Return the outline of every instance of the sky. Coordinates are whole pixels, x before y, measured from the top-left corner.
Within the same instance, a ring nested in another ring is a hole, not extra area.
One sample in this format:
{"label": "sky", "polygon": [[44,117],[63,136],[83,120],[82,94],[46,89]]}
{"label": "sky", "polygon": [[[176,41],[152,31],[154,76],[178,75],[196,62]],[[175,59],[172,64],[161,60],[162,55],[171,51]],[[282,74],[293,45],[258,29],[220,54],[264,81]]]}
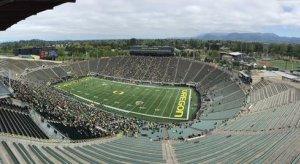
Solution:
{"label": "sky", "polygon": [[212,32],[224,33],[237,32],[265,32],[277,34],[281,36],[300,37],[300,0],[77,0],[77,3],[67,3],[50,10],[45,11],[30,17],[14,25],[7,30],[0,32],[0,42],[7,41],[36,39],[51,40],[67,40],[106,39],[151,38],[193,37],[202,34]]}

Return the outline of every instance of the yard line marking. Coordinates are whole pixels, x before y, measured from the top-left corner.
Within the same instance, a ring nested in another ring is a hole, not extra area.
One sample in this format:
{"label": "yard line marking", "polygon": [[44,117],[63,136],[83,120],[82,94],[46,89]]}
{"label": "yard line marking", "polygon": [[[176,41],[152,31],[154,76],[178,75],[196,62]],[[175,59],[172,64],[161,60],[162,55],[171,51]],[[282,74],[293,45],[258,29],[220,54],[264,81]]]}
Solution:
{"label": "yard line marking", "polygon": [[152,103],[145,113],[149,113],[148,112],[157,101],[160,97],[162,94],[161,92],[159,95],[160,96],[158,96],[154,99],[156,100],[152,102]]}
{"label": "yard line marking", "polygon": [[[124,103],[125,102],[121,101],[125,99],[125,101],[128,101],[128,99],[135,99],[136,95],[131,94],[130,96],[122,96],[121,98],[117,97],[119,96],[111,95],[112,96],[112,100],[113,102],[116,98],[116,100],[122,102],[123,105]],[[125,93],[127,92],[126,90]]]}
{"label": "yard line marking", "polygon": [[[160,103],[165,102],[163,101],[166,96],[167,95],[169,95],[165,92],[163,93],[164,95],[160,102],[157,106],[156,108],[157,108],[162,104]],[[157,111],[155,108],[155,112],[152,114],[155,115]],[[159,111],[159,110],[158,109],[158,111]]]}
{"label": "yard line marking", "polygon": [[[128,100],[129,99],[134,98],[135,100],[136,96],[134,95],[130,95],[129,97],[127,96],[118,97],[110,93],[111,92],[113,92],[109,89],[104,90],[108,93],[105,94],[107,94],[109,99],[110,97],[112,101],[119,101],[123,103],[121,104],[125,104],[121,101],[124,99]],[[124,85],[128,85],[125,83],[124,84],[123,82],[123,86],[127,87],[129,87]],[[112,84],[110,84],[116,86],[116,87],[120,87],[118,85]],[[101,81],[104,79],[96,79]],[[127,91],[127,90],[124,91],[126,95]],[[134,88],[135,89],[137,89],[138,86]],[[115,82],[113,81],[111,81],[111,83]]]}
{"label": "yard line marking", "polygon": [[190,108],[191,98],[191,94],[192,90],[190,88],[190,92],[188,102],[189,100],[188,107],[187,115],[186,119],[188,120],[189,118]]}
{"label": "yard line marking", "polygon": [[[137,100],[136,98],[135,101],[140,99],[145,102],[147,102],[144,100],[147,100],[147,97],[148,99],[151,94],[152,96],[152,92],[147,92],[149,91],[146,92],[145,88],[140,94],[144,95],[142,97],[141,99],[140,96]],[[136,107],[135,107],[130,111],[134,111]],[[137,111],[140,112],[140,109]]]}
{"label": "yard line marking", "polygon": [[[168,110],[166,110],[168,106],[168,105],[173,97],[175,95],[173,94],[177,92],[173,92],[171,95],[170,97],[169,95],[169,98],[167,102],[165,107],[163,108],[166,109],[162,112],[161,116],[165,115],[163,114]],[[173,103],[175,103],[174,101]],[[175,101],[176,101],[176,100],[175,99]]]}
{"label": "yard line marking", "polygon": [[[174,111],[174,107],[176,103],[174,102],[172,109],[171,113],[170,111],[169,118],[170,116],[173,112]],[[178,89],[178,91],[175,101],[179,100],[178,99],[178,97],[180,93],[178,93],[182,90]]]}

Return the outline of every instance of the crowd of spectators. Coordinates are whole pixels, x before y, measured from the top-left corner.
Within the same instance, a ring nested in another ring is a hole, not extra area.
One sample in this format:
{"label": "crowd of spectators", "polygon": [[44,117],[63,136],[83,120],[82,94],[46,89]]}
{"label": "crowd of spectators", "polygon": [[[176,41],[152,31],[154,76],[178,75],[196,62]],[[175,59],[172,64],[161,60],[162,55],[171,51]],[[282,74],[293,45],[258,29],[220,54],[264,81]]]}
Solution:
{"label": "crowd of spectators", "polygon": [[[98,73],[104,75],[112,76],[120,78],[131,79],[145,81],[161,82],[172,83],[176,83],[181,82],[181,79],[178,80],[174,78],[176,73],[176,69],[178,66],[178,60],[186,60],[184,59],[165,57],[148,57],[130,56],[127,57],[116,57],[111,59],[107,61],[107,64],[98,65],[99,71],[95,73]],[[186,68],[179,68],[182,69],[188,69]],[[100,68],[104,66],[106,68]],[[95,64],[97,63],[92,63]],[[94,67],[96,66],[91,66]]]}
{"label": "crowd of spectators", "polygon": [[29,103],[29,106],[36,110],[40,113],[47,119],[51,121],[57,121],[69,126],[76,127],[80,133],[91,133],[92,137],[101,137],[114,135],[118,133],[123,133],[126,135],[135,135],[139,132],[139,128],[143,126],[148,123],[145,121],[140,121],[133,118],[123,117],[110,113],[100,110],[96,108],[91,105],[84,104],[76,100],[66,96],[54,89],[49,85],[30,84],[23,82],[17,81],[13,81],[12,86],[15,92],[15,97],[25,102]]}
{"label": "crowd of spectators", "polygon": [[[51,85],[40,84],[34,83],[34,84],[21,81],[12,81],[12,86],[15,92],[15,97],[25,102],[27,102],[30,107],[38,112],[46,119],[50,122],[61,122],[67,127],[76,128],[79,133],[90,138],[112,136],[121,133],[128,136],[134,136],[139,134],[141,129],[146,130],[153,133],[157,132],[161,133],[164,128],[168,130],[177,125],[170,123],[159,123],[120,116],[115,114],[100,110],[99,106],[95,107],[89,104],[85,104],[67,96],[59,91],[54,89]],[[183,127],[181,128],[192,126],[195,120],[190,122],[178,125]],[[156,139],[162,140],[165,136],[160,136]],[[66,135],[72,135],[71,133]]]}
{"label": "crowd of spectators", "polygon": [[[99,60],[96,62],[90,60],[78,62],[73,63],[69,65],[65,65],[63,69],[59,67],[59,71],[66,71],[62,73],[57,71],[56,69],[48,68],[31,72],[27,74],[27,79],[39,82],[58,82],[62,79],[66,77],[68,71],[70,71],[72,75],[70,76],[79,77],[83,77],[89,74],[107,76],[122,79],[128,79],[140,81],[144,81],[158,83],[180,84],[183,83],[192,81],[186,74],[190,71],[190,65],[195,65],[192,69],[201,70],[203,64],[195,61],[191,61],[187,59],[172,57],[157,57],[125,56],[119,57],[95,59],[93,60]],[[210,65],[205,66],[212,69]],[[197,70],[193,76],[196,76]]]}

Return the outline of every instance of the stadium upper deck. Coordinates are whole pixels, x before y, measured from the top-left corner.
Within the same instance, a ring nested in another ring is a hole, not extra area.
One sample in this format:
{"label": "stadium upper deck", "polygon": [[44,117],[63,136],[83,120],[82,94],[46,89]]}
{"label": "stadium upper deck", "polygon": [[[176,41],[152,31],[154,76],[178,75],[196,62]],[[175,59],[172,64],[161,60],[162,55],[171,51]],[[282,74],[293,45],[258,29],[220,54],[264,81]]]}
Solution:
{"label": "stadium upper deck", "polygon": [[130,53],[130,55],[141,56],[174,56],[176,51],[177,50],[173,47],[167,46],[155,46],[151,47],[147,46],[131,46],[129,51]]}

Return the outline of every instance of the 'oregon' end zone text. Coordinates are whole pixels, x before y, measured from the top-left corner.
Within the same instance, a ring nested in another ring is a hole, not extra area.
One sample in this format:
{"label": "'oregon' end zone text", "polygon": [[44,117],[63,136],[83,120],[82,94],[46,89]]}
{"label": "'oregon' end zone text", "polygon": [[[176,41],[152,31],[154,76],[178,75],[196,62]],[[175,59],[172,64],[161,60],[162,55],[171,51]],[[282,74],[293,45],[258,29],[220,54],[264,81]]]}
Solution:
{"label": "'oregon' end zone text", "polygon": [[173,116],[176,118],[182,118],[184,113],[185,107],[186,102],[188,94],[188,90],[182,90],[181,93],[178,104],[176,111],[176,114]]}

